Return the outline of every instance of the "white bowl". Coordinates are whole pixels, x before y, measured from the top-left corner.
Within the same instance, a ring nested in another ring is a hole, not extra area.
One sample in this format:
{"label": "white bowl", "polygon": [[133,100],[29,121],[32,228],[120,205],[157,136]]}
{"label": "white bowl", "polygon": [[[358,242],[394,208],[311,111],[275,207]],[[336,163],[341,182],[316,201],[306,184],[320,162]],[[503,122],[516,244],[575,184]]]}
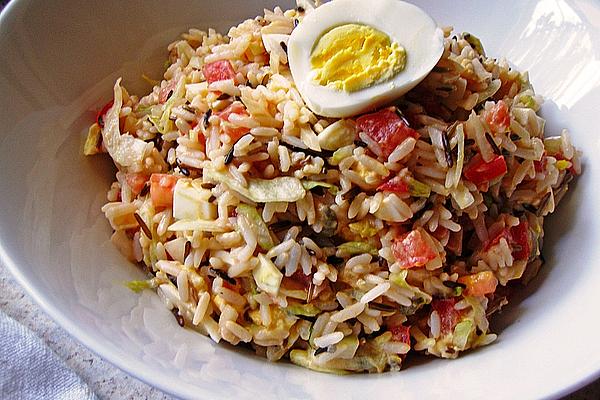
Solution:
{"label": "white bowl", "polygon": [[284,363],[272,363],[178,327],[170,312],[148,291],[139,296],[124,288],[121,282],[143,276],[109,242],[110,229],[100,212],[113,171],[109,161],[102,157],[84,158],[81,153],[84,133],[99,106],[111,97],[112,83],[121,75],[130,91],[140,93],[149,89],[139,75],[159,76],[167,44],[189,27],[215,27],[225,32],[229,26],[275,5],[276,1],[219,1],[105,0],[101,2],[15,0],[3,11],[0,23],[0,177],[0,255],[20,283],[53,318],[82,343],[123,370],[163,390],[184,397],[219,399],[232,398],[408,398],[553,398],[563,395],[600,376],[600,320],[597,316],[600,305],[600,218],[597,210],[600,167],[599,105],[600,101],[600,3],[592,0],[417,1],[442,24],[453,24],[458,31],[471,31],[481,38],[489,54],[508,57],[517,68],[529,70],[536,90],[548,99],[542,110],[547,120],[547,134],[559,134],[562,127],[570,128],[574,142],[585,152],[584,171],[556,214],[549,219],[544,253],[548,262],[540,274],[495,324],[501,331],[498,342],[452,361],[433,359],[415,364],[401,372],[376,375],[333,376],[310,371]]}

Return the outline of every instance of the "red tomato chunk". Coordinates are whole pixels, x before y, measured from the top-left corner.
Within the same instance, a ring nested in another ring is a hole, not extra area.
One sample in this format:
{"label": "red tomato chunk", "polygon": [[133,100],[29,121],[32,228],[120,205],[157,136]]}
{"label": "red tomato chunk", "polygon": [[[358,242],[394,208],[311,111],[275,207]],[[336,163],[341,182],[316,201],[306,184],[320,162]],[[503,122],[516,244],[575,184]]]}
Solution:
{"label": "red tomato chunk", "polygon": [[104,119],[106,114],[110,109],[113,105],[114,101],[112,100],[111,100],[103,106],[101,110],[97,113],[96,117],[96,121],[99,125],[100,127],[104,127]]}
{"label": "red tomato chunk", "polygon": [[377,191],[386,191],[395,193],[400,194],[404,194],[409,192],[409,186],[401,176],[396,176],[391,179],[377,187]]}
{"label": "red tomato chunk", "polygon": [[504,101],[500,100],[489,110],[484,111],[484,118],[487,123],[492,131],[496,133],[507,132],[510,126],[510,115],[508,107]]}
{"label": "red tomato chunk", "polygon": [[376,154],[380,154],[387,159],[394,149],[408,137],[419,138],[419,133],[407,126],[403,119],[396,113],[394,107],[389,107],[373,113],[361,116],[356,120],[357,126],[371,138],[375,142],[379,144],[379,149],[375,149],[369,148]]}
{"label": "red tomato chunk", "polygon": [[151,199],[153,204],[156,208],[172,206],[173,200],[174,188],[178,179],[176,176],[167,174],[160,174],[156,173],[151,175],[150,180],[151,185],[150,190]]}
{"label": "red tomato chunk", "polygon": [[137,173],[127,173],[125,176],[125,180],[135,195],[139,194],[142,190],[147,180],[147,176],[143,174]]}
{"label": "red tomato chunk", "polygon": [[410,345],[410,326],[398,325],[389,328],[389,330],[392,334],[392,341],[405,343],[409,345]]}
{"label": "red tomato chunk", "polygon": [[431,248],[421,232],[418,230],[414,230],[404,234],[397,238],[392,245],[392,249],[394,256],[402,269],[406,269],[423,266],[436,257],[436,253]]}
{"label": "red tomato chunk", "polygon": [[488,294],[494,293],[496,289],[498,283],[497,279],[491,271],[485,271],[465,276],[459,278],[458,282],[466,285],[466,294],[470,296],[482,296]]}
{"label": "red tomato chunk", "polygon": [[507,167],[505,159],[502,155],[497,155],[489,162],[484,161],[480,154],[477,154],[468,164],[464,171],[465,178],[477,185],[491,181],[503,175],[507,172]]}
{"label": "red tomato chunk", "polygon": [[227,60],[221,60],[215,62],[209,63],[204,65],[202,69],[204,75],[206,79],[209,84],[214,82],[231,79],[235,78],[235,72],[231,63]]}
{"label": "red tomato chunk", "polygon": [[440,317],[440,329],[443,334],[451,333],[459,321],[460,313],[454,307],[456,303],[456,299],[454,298],[447,299],[435,300],[431,304],[434,311],[437,311]]}
{"label": "red tomato chunk", "polygon": [[240,138],[250,131],[250,129],[246,127],[242,127],[236,126],[229,122],[231,115],[235,114],[242,116],[250,116],[243,105],[238,102],[234,102],[222,111],[217,114],[222,120],[228,122],[222,125],[225,134],[226,134],[231,138],[234,143]]}
{"label": "red tomato chunk", "polygon": [[527,220],[523,220],[516,226],[512,227],[509,229],[506,228],[501,231],[492,239],[487,242],[484,247],[484,251],[488,251],[492,247],[498,244],[503,237],[512,249],[512,255],[515,260],[527,260],[530,256],[532,247],[530,242],[529,225]]}
{"label": "red tomato chunk", "polygon": [[160,89],[159,94],[159,101],[162,105],[163,104],[168,100],[176,88],[178,82],[175,80],[171,80],[171,81],[167,83],[164,87]]}

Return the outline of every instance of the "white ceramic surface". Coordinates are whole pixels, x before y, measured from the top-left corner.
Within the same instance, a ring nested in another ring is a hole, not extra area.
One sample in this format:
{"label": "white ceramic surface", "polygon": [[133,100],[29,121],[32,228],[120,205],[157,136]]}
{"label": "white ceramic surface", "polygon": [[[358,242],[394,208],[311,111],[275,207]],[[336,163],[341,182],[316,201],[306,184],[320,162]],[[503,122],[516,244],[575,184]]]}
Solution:
{"label": "white ceramic surface", "polygon": [[340,377],[316,373],[283,363],[273,364],[179,328],[171,315],[151,292],[138,296],[124,288],[120,282],[143,275],[121,257],[108,241],[110,229],[99,212],[113,171],[108,161],[99,157],[87,159],[80,154],[85,130],[100,105],[110,98],[113,81],[120,75],[132,93],[149,89],[138,76],[143,72],[156,77],[165,57],[164,47],[189,26],[225,28],[272,5],[277,1],[219,1],[105,0],[101,2],[15,0],[4,10],[0,20],[0,224],[0,255],[19,281],[42,307],[78,340],[119,367],[164,390],[183,397],[213,399],[238,398],[285,399],[382,398],[555,398],[575,389],[600,375],[599,317],[600,259],[600,219],[597,212],[600,142],[597,107],[600,102],[600,3],[592,0],[415,1],[443,24],[453,24],[457,30],[473,32],[480,36],[489,54],[507,56],[518,68],[527,69],[538,92],[549,98],[542,111],[548,119],[547,134],[558,134],[562,126],[570,128],[574,141],[585,153],[584,172],[556,215],[549,219],[545,247],[547,264],[540,275],[495,325],[501,332],[498,342],[454,361],[432,360],[416,363],[400,373]]}

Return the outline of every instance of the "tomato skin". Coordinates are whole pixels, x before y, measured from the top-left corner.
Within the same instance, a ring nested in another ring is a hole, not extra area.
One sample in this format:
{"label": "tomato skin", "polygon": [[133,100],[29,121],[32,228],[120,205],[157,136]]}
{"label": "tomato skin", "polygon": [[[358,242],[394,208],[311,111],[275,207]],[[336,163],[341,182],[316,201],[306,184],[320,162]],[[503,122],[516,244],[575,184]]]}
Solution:
{"label": "tomato skin", "polygon": [[231,79],[235,78],[235,71],[230,61],[226,60],[222,60],[209,63],[204,65],[202,69],[204,75],[206,80],[209,84],[214,82]]}
{"label": "tomato skin", "polygon": [[178,177],[168,174],[155,173],[151,175],[150,180],[151,185],[150,190],[151,199],[154,207],[159,208],[172,206],[173,202],[174,188],[177,183]]}
{"label": "tomato skin", "polygon": [[409,345],[410,345],[410,326],[398,325],[393,326],[388,328],[389,330],[392,334],[392,341],[405,343]]}
{"label": "tomato skin", "polygon": [[395,193],[400,194],[404,194],[409,193],[409,186],[401,176],[396,176],[391,179],[377,187],[377,191],[386,191]]}
{"label": "tomato skin", "polygon": [[439,314],[440,318],[440,329],[443,334],[451,333],[458,322],[460,317],[460,313],[454,307],[456,303],[456,298],[451,298],[447,299],[439,299],[432,301],[431,305],[433,310]]}
{"label": "tomato skin", "polygon": [[463,174],[466,179],[478,185],[491,181],[503,175],[507,172],[507,165],[503,155],[497,155],[489,162],[485,162],[480,154],[477,154],[469,163],[464,170]]}
{"label": "tomato skin", "polygon": [[231,138],[234,143],[240,138],[246,134],[251,130],[246,127],[239,127],[229,123],[229,119],[232,114],[235,114],[245,116],[249,116],[249,115],[246,109],[242,104],[238,102],[234,102],[223,110],[217,114],[222,120],[228,122],[222,125],[223,131]]}
{"label": "tomato skin", "polygon": [[[408,137],[419,138],[420,136],[418,132],[410,128],[406,123],[396,112],[394,107],[389,107],[373,113],[363,115],[357,118],[356,123],[360,130],[364,131],[374,141],[378,143],[383,157],[387,159],[394,149]],[[378,155],[379,151],[373,151]]]}
{"label": "tomato skin", "polygon": [[491,130],[495,133],[499,133],[508,132],[510,125],[510,115],[509,108],[503,100],[499,100],[492,108],[488,110],[484,111],[484,118]]}
{"label": "tomato skin", "polygon": [[460,277],[457,281],[466,285],[465,295],[473,296],[482,296],[488,294],[494,293],[496,289],[498,283],[497,279],[491,271],[484,271],[478,273]]}
{"label": "tomato skin", "polygon": [[512,252],[513,257],[517,260],[527,260],[531,253],[531,245],[529,239],[529,225],[527,220],[522,220],[518,225],[510,228],[510,235],[513,243],[520,247]]}
{"label": "tomato skin", "polygon": [[393,254],[402,269],[409,269],[415,267],[419,267],[423,266],[436,257],[437,255],[430,247],[423,235],[419,230],[413,230],[403,234],[394,240],[392,247]]}
{"label": "tomato skin", "polygon": [[100,127],[104,128],[104,119],[106,114],[114,104],[114,100],[109,100],[111,101],[107,102],[97,114],[96,117],[96,121]]}
{"label": "tomato skin", "polygon": [[511,247],[511,248],[518,247],[512,251],[512,255],[515,260],[527,260],[530,256],[532,247],[529,238],[529,225],[527,220],[521,220],[519,225],[511,227],[510,229],[505,228],[498,233],[495,237],[491,239],[484,245],[483,250],[487,251],[492,247],[498,244],[503,237]]}
{"label": "tomato skin", "polygon": [[145,185],[147,180],[148,180],[146,175],[139,173],[127,173],[125,176],[125,180],[135,195],[138,195],[142,190]]}
{"label": "tomato skin", "polygon": [[173,79],[162,88],[160,89],[159,94],[159,100],[160,104],[164,104],[170,97],[177,86],[177,81]]}

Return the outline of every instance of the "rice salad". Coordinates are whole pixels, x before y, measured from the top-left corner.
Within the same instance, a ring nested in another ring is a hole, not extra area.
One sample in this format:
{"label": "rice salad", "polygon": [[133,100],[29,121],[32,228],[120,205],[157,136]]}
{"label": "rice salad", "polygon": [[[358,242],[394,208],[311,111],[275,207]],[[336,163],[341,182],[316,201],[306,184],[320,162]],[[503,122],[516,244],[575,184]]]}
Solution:
{"label": "rice salad", "polygon": [[149,80],[153,91],[142,97],[129,94],[118,79],[114,86],[114,99],[103,108],[89,130],[84,154],[108,153],[118,169],[102,209],[114,231],[111,240],[125,256],[148,272],[148,279],[126,283],[134,291],[154,289],[180,325],[219,341],[247,347],[272,361],[283,359],[314,370],[334,373],[398,371],[408,354],[419,353],[454,359],[460,352],[493,343],[497,336],[489,330],[489,318],[507,303],[515,282],[528,283],[542,266],[543,218],[553,211],[582,167],[567,131],[544,133],[545,122],[538,114],[542,101],[530,85],[527,74],[512,69],[505,60],[488,57],[476,36],[444,29],[442,58],[421,83],[390,105],[344,119],[317,116],[306,105],[291,76],[286,45],[290,34],[314,8],[304,0],[298,8],[285,11],[276,8],[231,28],[227,34],[191,29],[168,47],[168,63],[162,81]]}

